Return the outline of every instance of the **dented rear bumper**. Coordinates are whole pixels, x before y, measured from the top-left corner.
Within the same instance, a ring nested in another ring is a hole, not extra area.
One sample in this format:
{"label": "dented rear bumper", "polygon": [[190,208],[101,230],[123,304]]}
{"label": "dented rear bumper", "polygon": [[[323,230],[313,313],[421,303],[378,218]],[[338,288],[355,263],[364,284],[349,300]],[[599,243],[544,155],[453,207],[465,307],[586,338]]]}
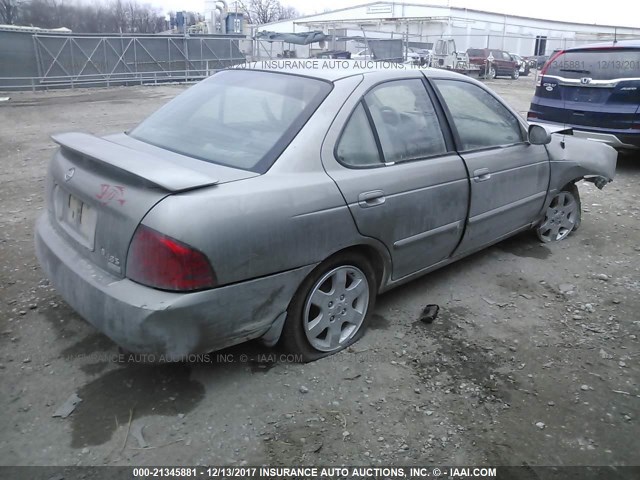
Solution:
{"label": "dented rear bumper", "polygon": [[49,216],[46,212],[37,222],[35,236],[36,252],[45,275],[68,304],[86,320],[125,349],[135,353],[151,353],[164,356],[168,359],[177,360],[187,355],[210,352],[262,336],[285,311],[298,286],[315,265],[311,265],[261,278],[199,292],[187,293],[164,292],[138,284],[128,279],[118,278],[97,267],[73,249],[51,224]]}

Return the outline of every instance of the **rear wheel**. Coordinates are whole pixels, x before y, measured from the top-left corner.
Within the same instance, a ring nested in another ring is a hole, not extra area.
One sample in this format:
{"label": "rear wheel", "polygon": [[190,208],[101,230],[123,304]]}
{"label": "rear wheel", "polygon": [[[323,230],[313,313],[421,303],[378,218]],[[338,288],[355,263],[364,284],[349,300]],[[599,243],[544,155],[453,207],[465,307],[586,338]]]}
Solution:
{"label": "rear wheel", "polygon": [[520,74],[519,69],[519,67],[516,67],[512,73],[511,76],[511,78],[515,80],[519,78]]}
{"label": "rear wheel", "polygon": [[544,242],[558,241],[562,240],[579,228],[581,220],[581,204],[577,185],[573,184],[561,191],[554,196],[547,209],[544,218],[536,230],[537,235],[540,240]]}
{"label": "rear wheel", "polygon": [[368,260],[362,255],[355,253],[343,253],[329,259],[314,270],[298,289],[288,308],[287,317],[281,338],[281,344],[288,352],[300,355],[302,361],[308,362],[337,352],[349,346],[362,336],[365,329],[367,320],[375,302],[375,274]]}
{"label": "rear wheel", "polygon": [[484,78],[490,80],[494,79],[496,76],[496,71],[494,67],[493,66],[489,66],[485,68]]}

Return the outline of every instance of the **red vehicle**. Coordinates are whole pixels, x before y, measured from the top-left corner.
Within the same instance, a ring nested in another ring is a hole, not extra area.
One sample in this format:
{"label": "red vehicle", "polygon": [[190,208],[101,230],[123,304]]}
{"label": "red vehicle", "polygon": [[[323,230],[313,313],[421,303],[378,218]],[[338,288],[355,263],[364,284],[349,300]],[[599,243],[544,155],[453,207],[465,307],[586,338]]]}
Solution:
{"label": "red vehicle", "polygon": [[486,48],[482,49],[470,48],[467,52],[470,64],[480,66],[480,76],[487,79],[492,79],[498,76],[507,76],[513,79],[519,78],[520,72],[518,63],[508,52],[496,49],[492,49]]}

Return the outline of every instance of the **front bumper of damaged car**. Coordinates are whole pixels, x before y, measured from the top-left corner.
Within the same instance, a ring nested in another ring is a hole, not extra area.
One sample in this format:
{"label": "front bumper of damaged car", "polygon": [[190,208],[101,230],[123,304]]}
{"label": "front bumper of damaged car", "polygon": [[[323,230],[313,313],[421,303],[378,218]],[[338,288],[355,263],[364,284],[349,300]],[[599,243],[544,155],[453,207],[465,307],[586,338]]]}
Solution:
{"label": "front bumper of damaged car", "polygon": [[204,291],[189,293],[166,292],[144,286],[125,278],[118,278],[94,265],[73,249],[54,227],[47,212],[38,219],[35,236],[36,252],[46,276],[62,297],[78,314],[124,349],[134,353],[157,355],[172,361],[185,359],[189,355],[207,353],[267,335],[272,343],[277,339],[289,302],[301,282],[314,267],[314,264],[285,272]]}

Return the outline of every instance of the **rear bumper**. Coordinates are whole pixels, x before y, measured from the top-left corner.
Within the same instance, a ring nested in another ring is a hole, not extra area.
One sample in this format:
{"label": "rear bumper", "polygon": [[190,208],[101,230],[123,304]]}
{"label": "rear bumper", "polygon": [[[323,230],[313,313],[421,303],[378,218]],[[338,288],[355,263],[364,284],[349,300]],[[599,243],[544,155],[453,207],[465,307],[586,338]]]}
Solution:
{"label": "rear bumper", "polygon": [[50,222],[49,216],[46,212],[37,222],[35,236],[36,253],[45,274],[65,301],[86,320],[122,347],[134,353],[153,353],[172,360],[178,360],[189,354],[206,353],[262,336],[286,309],[298,286],[315,265],[311,265],[282,273],[201,292],[185,293],[164,292],[140,285],[127,279],[118,278],[100,269],[80,255],[60,236]]}
{"label": "rear bumper", "polygon": [[617,149],[640,149],[640,130],[637,134],[625,132],[606,131],[606,129],[601,129],[598,131],[590,130],[578,125],[565,124],[535,119],[531,119],[528,123],[533,124],[537,123],[545,125],[552,125],[567,128],[572,128],[574,136],[591,140],[606,144]]}

